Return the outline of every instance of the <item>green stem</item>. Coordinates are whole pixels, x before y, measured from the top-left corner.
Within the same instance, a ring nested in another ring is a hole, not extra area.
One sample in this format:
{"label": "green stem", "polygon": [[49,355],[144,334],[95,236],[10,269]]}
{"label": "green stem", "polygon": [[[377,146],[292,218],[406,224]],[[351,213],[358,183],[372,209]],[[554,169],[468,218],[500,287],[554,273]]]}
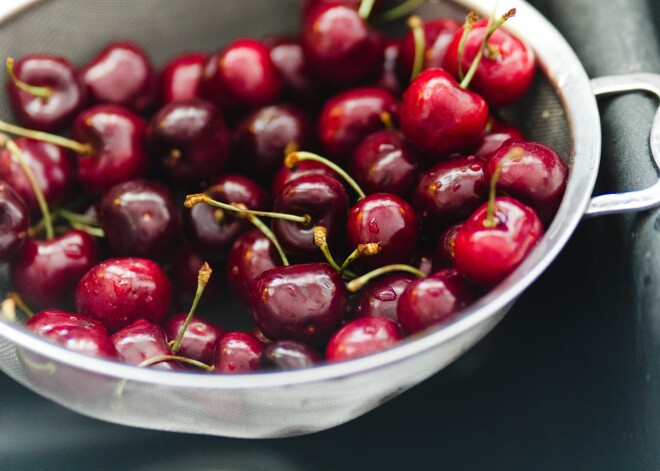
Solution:
{"label": "green stem", "polygon": [[365,194],[357,183],[348,173],[335,163],[317,154],[304,151],[290,153],[285,159],[285,166],[288,168],[294,168],[298,162],[307,160],[322,163],[339,175],[350,185],[357,194],[359,200],[365,197]]}
{"label": "green stem", "polygon": [[483,222],[483,226],[487,228],[492,228],[497,225],[497,221],[495,217],[496,207],[495,201],[496,195],[497,183],[499,179],[501,172],[500,167],[497,167],[493,174],[491,178],[489,192],[489,197],[487,209],[487,214],[486,218]]}
{"label": "green stem", "polygon": [[413,35],[414,44],[415,50],[413,66],[410,79],[411,82],[423,69],[426,50],[426,43],[425,32],[422,20],[419,16],[411,16],[408,20],[408,25]]}
{"label": "green stem", "polygon": [[144,367],[149,366],[166,361],[177,361],[189,364],[210,372],[214,370],[213,366],[204,363],[190,358],[174,355],[160,355],[145,360],[136,366],[140,367]]}
{"label": "green stem", "polygon": [[105,238],[105,234],[104,230],[99,227],[90,226],[88,225],[76,222],[70,222],[71,227],[78,230],[85,232],[90,235],[97,238]]}
{"label": "green stem", "polygon": [[36,140],[47,142],[65,148],[69,149],[79,154],[90,155],[94,153],[94,149],[92,145],[87,143],[82,143],[53,134],[29,129],[25,128],[1,121],[0,122],[0,131]]}
{"label": "green stem", "polygon": [[200,268],[198,276],[198,281],[196,293],[191,307],[185,320],[184,323],[179,331],[177,336],[171,347],[172,354],[176,355],[181,345],[182,340],[193,317],[200,299],[208,282],[211,275],[212,271],[208,263],[204,262],[203,266]]}
{"label": "green stem", "polygon": [[9,56],[6,60],[6,68],[10,79],[15,86],[21,90],[26,92],[33,96],[47,100],[53,95],[53,88],[46,86],[38,86],[30,85],[20,80],[14,73],[14,59]]}
{"label": "green stem", "polygon": [[341,272],[341,268],[336,262],[330,252],[329,247],[327,243],[327,228],[320,226],[316,226],[313,230],[314,243],[321,251],[325,257],[327,261],[336,271]]}
{"label": "green stem", "polygon": [[375,3],[375,0],[362,0],[359,7],[358,12],[358,14],[363,20],[367,20],[371,14],[373,7]]}
{"label": "green stem", "polygon": [[34,311],[28,307],[19,294],[15,292],[9,292],[6,297],[11,299],[15,302],[16,306],[24,312],[28,317],[32,317],[34,315]]}
{"label": "green stem", "polygon": [[253,215],[249,214],[244,217],[262,232],[270,241],[276,249],[279,255],[282,260],[283,266],[289,266],[290,264],[287,258],[285,253],[275,235],[267,225],[263,223],[260,219]]}
{"label": "green stem", "polygon": [[463,32],[459,44],[457,54],[458,77],[461,82],[464,79],[465,75],[463,70],[462,61],[464,51],[467,40],[469,35],[472,30],[474,25],[479,19],[478,15],[474,12],[469,12],[466,18],[465,22],[463,26]]}
{"label": "green stem", "polygon": [[425,273],[418,269],[409,265],[401,264],[393,264],[378,268],[349,282],[346,286],[349,291],[354,293],[358,291],[374,278],[389,273],[399,271],[407,272],[421,278],[426,277]]}
{"label": "green stem", "polygon": [[419,7],[424,4],[426,0],[406,0],[397,6],[390,9],[381,14],[378,18],[378,20],[384,22],[388,22],[393,21],[406,16]]}
{"label": "green stem", "polygon": [[59,208],[55,214],[65,219],[69,222],[73,222],[90,226],[95,226],[98,224],[96,218],[84,215],[62,208]]}

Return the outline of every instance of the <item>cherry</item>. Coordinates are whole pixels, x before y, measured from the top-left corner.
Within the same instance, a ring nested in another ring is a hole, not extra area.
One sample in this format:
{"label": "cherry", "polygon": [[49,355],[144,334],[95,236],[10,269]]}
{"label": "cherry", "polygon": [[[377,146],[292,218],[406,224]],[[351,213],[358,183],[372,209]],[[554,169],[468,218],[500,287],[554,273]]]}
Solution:
{"label": "cherry", "polygon": [[327,101],[320,113],[318,123],[318,133],[321,145],[327,157],[331,160],[341,164],[348,161],[360,141],[373,132],[386,127],[382,118],[385,113],[395,119],[398,115],[398,104],[396,98],[384,90],[373,87],[360,87],[341,92]]}
{"label": "cherry", "polygon": [[262,42],[248,38],[242,38],[234,41],[225,48],[211,56],[206,63],[202,80],[202,92],[203,96],[215,103],[223,112],[233,114],[244,109],[254,109],[274,102],[279,98],[282,87],[282,81],[276,68],[271,58],[269,49]]}
{"label": "cherry", "polygon": [[364,317],[349,322],[336,332],[329,341],[325,351],[325,357],[328,362],[344,361],[373,353],[392,347],[403,338],[398,325],[394,320],[382,317]]}
{"label": "cherry", "polygon": [[[399,79],[396,72],[396,66],[400,52],[399,40],[391,38],[385,38],[384,41],[383,53],[384,61],[379,76],[373,81],[372,86],[383,89],[395,96],[400,96],[402,90],[402,82]],[[406,79],[403,83],[407,83]]]}
{"label": "cherry", "polygon": [[433,253],[433,269],[438,270],[455,266],[454,265],[454,246],[457,234],[463,222],[452,225],[443,231],[437,241]]}
{"label": "cherry", "polygon": [[[162,328],[156,324],[145,319],[138,319],[114,333],[111,337],[118,353],[119,360],[125,363],[136,365],[140,365],[147,361],[156,357],[173,355],[172,354],[166,340],[166,336]],[[151,367],[171,371],[181,370],[182,366],[176,362],[170,361],[159,362]]]}
{"label": "cherry", "polygon": [[[189,358],[208,364],[213,362],[216,341],[225,335],[225,330],[218,325],[210,321],[196,316],[190,322],[186,329],[181,342],[177,354]],[[167,318],[162,327],[169,342],[173,342],[176,339],[185,323],[189,313],[177,313]]]}
{"label": "cherry", "polygon": [[7,82],[7,89],[10,102],[14,114],[20,123],[27,127],[46,132],[56,132],[69,125],[73,119],[82,109],[86,100],[86,94],[78,73],[72,65],[64,58],[47,54],[30,54],[13,63],[12,59],[8,60],[8,67],[12,80]]}
{"label": "cherry", "polygon": [[41,335],[55,327],[78,327],[96,331],[107,335],[107,329],[98,321],[89,317],[80,315],[76,313],[55,309],[50,309],[36,313],[25,322],[25,326],[31,331]]}
{"label": "cherry", "polygon": [[394,194],[403,198],[408,197],[417,181],[420,165],[419,157],[400,131],[385,129],[373,133],[369,135],[359,143],[349,163],[350,172],[365,193],[374,193],[381,192]]}
{"label": "cherry", "polygon": [[260,368],[264,370],[294,370],[308,368],[320,363],[322,359],[318,352],[308,345],[299,341],[289,340],[279,340],[266,345],[260,357]]}
{"label": "cherry", "polygon": [[[195,295],[197,288],[197,282],[198,272],[205,260],[192,249],[189,244],[184,241],[179,247],[173,259],[168,272],[174,291],[179,297],[179,301],[183,303],[188,303]],[[211,277],[203,293],[202,298],[207,300],[215,297],[219,291],[219,283],[215,282],[215,277]]]}
{"label": "cherry", "polygon": [[522,132],[515,127],[498,119],[491,117],[488,122],[485,131],[479,140],[479,144],[474,151],[473,155],[483,160],[487,160],[493,152],[497,150],[505,142],[509,139],[514,139],[519,141],[524,139]]}
{"label": "cherry", "polygon": [[[309,14],[309,12],[319,5],[332,3],[335,4],[340,4],[353,9],[358,10],[363,2],[363,0],[304,0],[301,10],[301,17],[304,18]],[[382,9],[383,5],[382,0],[375,0],[372,7],[373,11],[377,11]]]}
{"label": "cherry", "polygon": [[472,289],[454,269],[445,269],[436,272],[425,278],[414,280],[400,296],[397,308],[397,317],[404,331],[408,334],[413,334],[451,318],[472,301],[475,295]]}
{"label": "cherry", "polygon": [[[228,211],[205,204],[197,204],[184,214],[184,226],[187,239],[199,254],[210,260],[223,260],[237,237],[251,227],[250,223],[244,219],[236,217]],[[271,206],[270,198],[266,191],[251,179],[237,174],[227,174],[216,180],[214,185],[208,188],[205,194],[217,201],[230,204],[243,204],[247,209],[260,210],[266,210]]]}
{"label": "cherry", "polygon": [[[470,85],[471,90],[481,95],[490,106],[496,107],[509,105],[520,99],[530,87],[535,71],[535,57],[533,51],[524,42],[501,29],[497,29],[490,37],[486,46],[483,45],[484,39],[491,26],[487,20],[480,20],[472,28],[467,37],[463,51],[460,66],[466,72],[482,47],[484,56],[477,68],[473,79]],[[456,77],[460,77],[458,56],[464,29],[460,28],[456,33],[446,52],[442,66]]]}
{"label": "cherry", "polygon": [[161,100],[164,105],[175,101],[186,101],[201,98],[201,81],[204,68],[207,61],[207,55],[199,52],[192,52],[177,56],[169,60],[162,69],[160,76],[160,88]]}
{"label": "cherry", "polygon": [[265,346],[258,338],[251,334],[243,332],[230,332],[218,339],[213,360],[214,372],[234,374],[254,372],[260,369],[260,358]]}
{"label": "cherry", "polygon": [[407,263],[411,261],[416,252],[420,231],[419,223],[414,210],[406,201],[395,195],[384,193],[376,193],[367,196],[359,201],[350,209],[347,224],[347,234],[350,245],[356,247],[360,244],[377,243],[380,249],[377,254],[360,258],[361,265],[368,269],[396,263]]}
{"label": "cherry", "polygon": [[561,202],[567,182],[568,170],[566,165],[559,155],[551,148],[540,143],[525,141],[507,140],[498,150],[493,153],[484,166],[484,174],[488,180],[498,171],[497,187],[498,191],[517,199],[533,208],[544,224],[548,224],[554,216]]}
{"label": "cherry", "polygon": [[159,325],[165,318],[169,308],[171,292],[170,284],[163,270],[153,261],[140,258],[115,258],[100,263],[92,267],[79,281],[76,291],[76,300],[77,312],[97,319],[103,323],[109,331],[114,332],[142,318]]}
{"label": "cherry", "polygon": [[5,262],[10,260],[17,256],[27,237],[30,219],[28,210],[23,200],[13,188],[4,181],[0,181],[0,262]]}
{"label": "cherry", "polygon": [[317,345],[326,342],[340,325],[345,315],[347,302],[347,291],[340,274],[326,263],[311,263],[272,268],[259,275],[252,284],[250,292],[252,313],[256,324],[267,337],[274,340],[289,339]]}
{"label": "cherry", "polygon": [[216,107],[207,101],[199,100],[179,101],[166,104],[154,115],[149,124],[148,137],[149,149],[152,155],[160,164],[168,179],[178,185],[195,186],[217,175],[229,159],[230,135],[222,115]]}
{"label": "cherry", "polygon": [[399,299],[404,290],[417,278],[411,274],[397,272],[388,274],[371,281],[360,293],[355,306],[355,311],[356,317],[380,317],[389,319],[398,322],[397,315],[397,307]]}
{"label": "cherry", "polygon": [[114,185],[103,194],[96,206],[98,224],[104,231],[106,239],[117,256],[132,256],[163,260],[171,259],[180,241],[182,233],[182,224],[178,206],[169,190],[160,184],[144,180],[132,180]]}
{"label": "cherry", "polygon": [[46,330],[41,333],[41,335],[62,345],[67,349],[94,356],[114,359],[118,357],[117,351],[107,332],[103,333],[94,330],[79,326],[68,326],[58,325]]}
{"label": "cherry", "polygon": [[226,277],[233,293],[244,305],[249,307],[250,299],[250,287],[255,278],[267,270],[281,265],[282,261],[274,249],[270,240],[259,229],[255,228],[244,233],[236,239],[227,256],[226,271]]}
{"label": "cherry", "polygon": [[490,287],[500,282],[518,267],[538,241],[543,233],[543,225],[533,209],[512,198],[504,196],[495,198],[492,202],[486,203],[476,210],[465,222],[456,235],[454,249],[456,270],[469,281],[485,287]]}
{"label": "cherry", "polygon": [[311,174],[318,174],[339,180],[339,176],[331,169],[326,165],[320,162],[308,160],[298,162],[293,168],[290,168],[285,165],[281,166],[273,178],[271,186],[271,192],[273,195],[277,195],[281,194],[284,187],[287,183],[301,176]]}
{"label": "cherry", "polygon": [[61,235],[50,240],[27,239],[20,254],[11,264],[11,279],[15,290],[19,292],[27,304],[38,309],[50,308],[67,304],[72,300],[74,291],[79,280],[97,262],[97,251],[95,242],[92,236],[79,230],[71,229]]}
{"label": "cherry", "polygon": [[95,102],[119,105],[138,112],[144,111],[153,105],[159,96],[158,87],[158,77],[146,53],[137,44],[127,41],[117,41],[109,44],[81,70],[82,81],[89,91],[91,97]]}

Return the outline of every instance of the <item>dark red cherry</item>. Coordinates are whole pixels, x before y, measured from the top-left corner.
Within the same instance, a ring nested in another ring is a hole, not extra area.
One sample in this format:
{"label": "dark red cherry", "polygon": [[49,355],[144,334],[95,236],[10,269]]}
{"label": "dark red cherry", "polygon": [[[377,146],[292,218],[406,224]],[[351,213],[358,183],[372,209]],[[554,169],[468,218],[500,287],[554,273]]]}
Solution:
{"label": "dark red cherry", "polygon": [[334,2],[320,4],[312,9],[303,19],[301,37],[303,49],[310,68],[318,79],[334,87],[343,87],[366,82],[376,77],[383,60],[383,42],[378,33],[363,19],[359,15],[357,9]]}
{"label": "dark red cherry", "polygon": [[[190,322],[183,336],[177,355],[196,360],[206,364],[211,364],[213,361],[216,341],[225,335],[225,330],[220,326],[215,323],[195,315]],[[177,313],[167,318],[162,326],[168,341],[175,341],[178,337],[179,333],[185,322],[188,315],[187,313]]]}
{"label": "dark red cherry", "polygon": [[493,152],[494,152],[505,142],[510,139],[521,140],[525,140],[522,132],[515,127],[498,119],[491,117],[488,122],[485,131],[480,138],[479,143],[473,155],[483,160],[487,160]]}
{"label": "dark red cherry", "polygon": [[112,186],[121,182],[145,176],[148,169],[148,157],[145,147],[147,125],[143,119],[127,109],[113,105],[98,105],[82,112],[75,120],[73,126],[73,136],[77,141],[91,144],[95,152],[91,155],[78,154],[79,179],[86,193],[92,195],[99,195]]}
{"label": "dark red cherry", "polygon": [[30,218],[28,210],[22,198],[5,181],[0,181],[0,263],[8,261],[19,255],[22,246],[27,238],[27,234],[29,226]]}
{"label": "dark red cherry", "polygon": [[434,273],[430,276],[413,281],[401,295],[399,301],[397,309],[397,315],[400,325],[407,334],[412,334],[449,319],[474,300],[475,295],[472,289],[454,269],[445,269]]}
{"label": "dark red cherry", "polygon": [[340,325],[346,312],[347,300],[347,292],[341,275],[327,263],[311,263],[273,268],[259,275],[254,281],[251,288],[251,309],[256,324],[267,337],[274,340],[289,339],[317,345],[326,342]]}
{"label": "dark red cherry", "polygon": [[250,302],[250,287],[255,278],[267,270],[281,265],[282,261],[270,241],[259,229],[255,228],[244,233],[236,239],[227,257],[226,268],[226,277],[233,294],[247,307]]}
{"label": "dark red cherry", "polygon": [[[115,346],[118,353],[118,359],[126,364],[139,365],[146,360],[160,356],[169,355],[173,355],[167,343],[166,336],[162,328],[156,324],[144,319],[138,319],[113,334],[111,339]],[[161,369],[171,371],[180,370],[184,368],[178,363],[171,361],[165,361],[148,366],[151,368]]]}
{"label": "dark red cherry", "polygon": [[437,232],[456,222],[466,218],[488,198],[488,187],[483,170],[483,161],[473,156],[459,157],[438,163],[422,174],[413,193],[412,204],[426,226]]}
{"label": "dark red cherry", "polygon": [[349,90],[336,95],[326,102],[319,116],[318,125],[318,135],[324,152],[324,156],[338,163],[344,163],[349,160],[359,142],[373,132],[386,127],[382,119],[383,113],[387,113],[396,120],[398,113],[398,104],[396,98],[384,90],[373,87],[363,87]]}
{"label": "dark red cherry", "polygon": [[82,79],[90,94],[91,99],[98,103],[104,103],[118,105],[139,112],[146,110],[154,104],[159,96],[158,87],[158,77],[145,51],[135,43],[127,41],[117,41],[109,44],[81,70]]}
{"label": "dark red cherry", "polygon": [[350,209],[347,224],[347,234],[350,245],[356,248],[359,244],[378,243],[380,250],[377,254],[361,257],[360,262],[363,267],[369,269],[396,263],[409,263],[416,253],[420,231],[419,223],[414,210],[406,201],[395,195],[384,193],[376,193],[367,196],[359,201]]}
{"label": "dark red cherry", "polygon": [[400,81],[396,71],[396,66],[400,52],[399,40],[388,38],[384,40],[384,50],[383,54],[384,58],[383,64],[379,75],[371,85],[383,89],[395,96],[400,96],[403,90],[402,83],[408,84],[409,76],[404,82]]}
{"label": "dark red cherry", "polygon": [[180,242],[182,234],[182,226],[179,205],[174,201],[174,197],[166,187],[154,182],[143,180],[131,180],[115,185],[106,191],[96,205],[97,220],[99,225],[104,231],[106,239],[116,255],[142,257],[158,260],[168,260],[172,258]]}
{"label": "dark red cherry", "polygon": [[449,268],[454,266],[454,245],[458,231],[462,225],[462,222],[451,226],[442,232],[435,245],[433,253],[433,267],[435,271],[445,268]]}
{"label": "dark red cherry", "polygon": [[[187,239],[199,254],[208,259],[215,260],[224,260],[230,248],[238,236],[253,226],[246,220],[232,215],[230,211],[220,209],[207,204],[197,204],[184,213],[184,228]],[[208,188],[204,193],[217,201],[230,204],[244,204],[248,209],[264,211],[270,209],[271,203],[270,197],[267,192],[251,179],[237,174],[227,174],[216,180],[214,185]]]}
{"label": "dark red cherry", "polygon": [[344,186],[335,179],[322,175],[308,174],[295,179],[289,182],[276,197],[274,208],[276,212],[301,216],[307,215],[311,217],[311,223],[307,224],[280,219],[272,219],[272,229],[285,252],[308,259],[313,258],[321,252],[314,242],[313,227],[318,226],[326,227],[328,244],[332,247],[343,238],[349,204],[348,196]]}
{"label": "dark red cherry", "polygon": [[27,239],[19,256],[11,263],[11,278],[14,288],[22,297],[27,305],[35,309],[43,309],[66,305],[72,301],[76,285],[81,278],[97,261],[97,251],[95,242],[92,236],[82,231],[72,229],[51,240]]}
{"label": "dark red cherry", "polygon": [[255,372],[260,369],[260,357],[265,346],[258,338],[251,334],[243,332],[229,332],[220,338],[216,343],[215,353],[213,359],[214,373],[235,374]]}
{"label": "dark red cherry", "polygon": [[[535,57],[532,49],[521,40],[500,28],[496,30],[489,40],[475,74],[470,84],[470,89],[483,97],[490,106],[496,107],[509,105],[520,99],[530,87],[535,71]],[[484,19],[474,25],[466,40],[462,57],[461,66],[464,72],[468,70],[483,43],[484,38],[489,27],[489,21]],[[458,78],[458,53],[464,29],[460,28],[456,33],[446,52],[443,67]]]}
{"label": "dark red cherry", "polygon": [[7,81],[7,90],[12,109],[18,121],[24,126],[32,129],[49,132],[57,132],[71,124],[73,119],[85,105],[86,94],[78,73],[70,62],[61,57],[48,54],[30,54],[16,61],[13,70],[15,76],[22,82],[32,86],[43,87],[48,87],[51,95],[47,98],[37,97],[30,93],[19,89],[13,81]]}
{"label": "dark red cherry", "polygon": [[380,351],[392,347],[403,338],[398,324],[390,319],[382,317],[364,317],[352,321],[346,324],[332,336],[325,350],[325,357],[328,362],[334,362],[348,360]]}
{"label": "dark red cherry", "polygon": [[462,89],[450,74],[446,70],[436,68],[423,71],[411,83],[403,95],[400,110],[401,129],[405,136],[425,155],[431,159],[445,158],[453,153],[469,151],[476,146],[487,124],[489,113],[487,104],[480,96],[470,91]]}
{"label": "dark red cherry", "polygon": [[77,312],[101,321],[109,331],[114,332],[142,318],[158,324],[164,320],[169,309],[171,292],[169,280],[163,270],[153,261],[140,258],[117,258],[104,261],[94,266],[81,278],[76,290],[76,300]]}
{"label": "dark red cherry", "polygon": [[533,208],[542,221],[547,224],[552,220],[561,202],[566,186],[568,175],[568,170],[566,165],[559,155],[552,149],[544,144],[528,141],[521,141],[509,140],[493,153],[484,166],[484,172],[486,179],[491,179],[498,168],[500,173],[497,179],[497,191],[519,200]]}
{"label": "dark red cherry", "polygon": [[90,330],[94,330],[107,335],[107,329],[98,321],[89,317],[75,313],[56,309],[51,309],[42,311],[36,313],[25,322],[25,326],[30,330],[40,335],[55,327],[78,327]]}
{"label": "dark red cherry", "polygon": [[[309,12],[313,10],[316,6],[324,4],[340,4],[353,9],[358,10],[363,0],[304,0],[302,5],[301,12],[301,17],[305,18]],[[375,0],[372,11],[375,12],[382,10],[383,4],[383,0]]]}
{"label": "dark red cherry", "polygon": [[381,192],[394,194],[403,198],[407,198],[416,184],[420,168],[420,161],[416,152],[408,142],[400,131],[384,129],[373,133],[369,135],[359,143],[350,161],[349,168],[350,173],[366,194]]}
{"label": "dark red cherry", "polygon": [[[200,269],[206,260],[199,255],[192,249],[188,243],[184,241],[178,248],[170,266],[168,272],[175,293],[178,295],[179,305],[189,306],[193,299],[196,293],[198,285],[198,274]],[[220,285],[219,279],[215,275],[210,277],[202,295],[202,300],[208,300],[214,298],[218,293]],[[214,268],[212,263],[209,264]]]}
{"label": "dark red cherry", "polygon": [[282,87],[282,82],[279,73],[270,56],[270,51],[262,42],[249,38],[242,38],[234,41],[225,48],[212,55],[206,63],[202,81],[202,93],[204,97],[212,101],[224,112],[232,114],[274,103],[279,98]]}
{"label": "dark red cherry", "polygon": [[186,101],[196,99],[201,97],[201,81],[204,68],[207,61],[207,55],[199,52],[192,52],[177,56],[169,60],[163,68],[160,75],[160,84],[161,102],[165,104],[176,101]]}
{"label": "dark red cherry", "polygon": [[411,263],[412,267],[416,268],[425,275],[430,275],[433,271],[433,255],[431,251],[427,249],[422,248],[418,252]]}
{"label": "dark red cherry", "polygon": [[272,174],[282,166],[287,149],[304,150],[313,150],[314,136],[314,130],[310,116],[300,109],[292,105],[282,104],[266,106],[255,111],[240,122],[234,132],[233,139],[233,153],[237,162],[247,171],[261,178],[265,177],[272,178]]}
{"label": "dark red cherry", "polygon": [[322,358],[316,350],[307,344],[298,341],[290,340],[278,340],[267,345],[262,352],[260,359],[260,369],[265,370],[294,370],[308,368],[313,366],[321,362]]}
{"label": "dark red cherry", "polygon": [[221,113],[214,105],[207,101],[199,100],[171,102],[162,107],[150,121],[148,135],[149,150],[154,159],[158,161],[168,179],[178,185],[195,186],[216,176],[229,159],[230,143],[230,134]]}
{"label": "dark red cherry", "polygon": [[380,317],[389,319],[398,322],[397,317],[397,307],[399,299],[404,290],[417,278],[415,276],[407,273],[395,272],[379,277],[371,281],[360,291],[355,308],[355,313],[356,317]]}
{"label": "dark red cherry", "polygon": [[494,203],[495,207],[492,219],[488,218],[488,202],[481,206],[465,222],[459,230],[454,243],[455,265],[457,271],[466,279],[478,285],[490,287],[500,282],[519,266],[543,234],[543,225],[533,209],[512,198],[503,196],[495,198]]}
{"label": "dark red cherry", "polygon": [[320,162],[309,160],[304,160],[297,163],[294,168],[289,169],[286,165],[282,165],[273,178],[271,188],[272,195],[279,195],[287,183],[301,176],[311,174],[318,174],[339,180],[340,178],[337,174],[326,165]]}
{"label": "dark red cherry", "polygon": [[116,349],[107,332],[103,333],[93,329],[89,329],[79,326],[69,326],[57,325],[41,332],[41,335],[61,345],[70,350],[89,355],[106,358],[114,359],[118,357]]}

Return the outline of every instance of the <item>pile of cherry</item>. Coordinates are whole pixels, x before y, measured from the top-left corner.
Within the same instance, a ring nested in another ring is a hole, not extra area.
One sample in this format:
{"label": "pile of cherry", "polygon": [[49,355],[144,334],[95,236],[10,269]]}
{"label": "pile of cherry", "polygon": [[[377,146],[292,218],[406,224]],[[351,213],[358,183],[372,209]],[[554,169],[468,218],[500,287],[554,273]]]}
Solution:
{"label": "pile of cherry", "polygon": [[[409,17],[409,32],[401,38],[386,37],[371,19],[395,16],[377,0],[306,0],[303,7],[299,37],[240,38],[211,54],[193,52],[174,57],[157,73],[146,52],[133,42],[119,41],[109,44],[81,68],[51,54],[31,54],[8,63],[7,91],[18,125],[0,123],[0,236],[0,261],[9,263],[10,289],[3,304],[3,317],[12,318],[20,308],[29,329],[71,349],[146,367],[233,373],[296,368],[349,359],[391,347],[407,336],[446,322],[519,266],[553,219],[564,193],[568,170],[559,155],[545,145],[526,140],[516,128],[497,118],[497,109],[518,101],[528,90],[535,71],[534,53],[521,41],[499,27],[516,12],[488,20],[470,14],[463,25],[451,19]],[[219,296],[224,284],[244,306],[255,327],[242,332],[222,327],[228,315]],[[197,304],[210,306],[208,319],[195,315]]]}

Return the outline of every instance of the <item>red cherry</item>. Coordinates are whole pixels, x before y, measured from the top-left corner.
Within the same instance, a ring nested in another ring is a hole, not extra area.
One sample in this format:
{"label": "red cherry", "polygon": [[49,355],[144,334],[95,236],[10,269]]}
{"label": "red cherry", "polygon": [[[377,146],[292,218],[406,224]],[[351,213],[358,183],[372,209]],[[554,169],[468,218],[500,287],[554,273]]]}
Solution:
{"label": "red cherry", "polygon": [[55,309],[50,309],[36,313],[26,321],[25,326],[32,331],[40,335],[55,327],[78,327],[96,331],[107,334],[107,329],[98,321],[89,317],[66,311]]}
{"label": "red cherry", "polygon": [[343,361],[374,353],[392,347],[403,338],[397,323],[387,318],[381,317],[365,317],[349,322],[336,332],[329,341],[325,351],[326,360],[330,362]]}
{"label": "red cherry", "polygon": [[215,373],[235,374],[254,372],[259,370],[260,357],[264,349],[265,345],[253,335],[243,332],[229,332],[216,341],[216,346],[213,363]]}
{"label": "red cherry", "polygon": [[457,234],[463,222],[448,227],[440,236],[437,241],[433,253],[433,267],[435,271],[445,268],[449,268],[454,266],[454,246]]}
{"label": "red cherry", "polygon": [[278,340],[267,345],[262,352],[260,359],[260,368],[264,370],[294,370],[308,368],[320,363],[322,359],[316,350],[307,344],[298,341],[290,340]]}
{"label": "red cherry", "polygon": [[407,273],[401,273],[397,272],[388,274],[375,279],[367,284],[360,292],[355,308],[355,315],[358,317],[382,317],[398,322],[397,315],[397,307],[399,299],[402,293],[416,278],[415,276]]}
{"label": "red cherry", "polygon": [[43,331],[41,335],[64,346],[67,349],[94,356],[114,359],[118,357],[117,351],[108,334],[99,332],[93,329],[89,329],[78,326],[65,326],[59,325]]}
{"label": "red cherry", "polygon": [[495,152],[505,142],[510,139],[521,140],[525,140],[522,132],[515,127],[498,119],[490,117],[485,130],[481,137],[473,155],[483,160],[487,160],[493,152]]}
{"label": "red cherry", "polygon": [[373,81],[372,86],[383,89],[395,96],[399,97],[403,89],[402,83],[408,83],[408,78],[405,82],[400,81],[396,71],[396,65],[400,51],[399,41],[395,39],[384,39],[384,61],[379,76]]}
{"label": "red cherry", "polygon": [[302,176],[312,174],[320,174],[340,181],[340,177],[331,169],[326,165],[320,162],[309,160],[298,161],[294,168],[289,168],[286,166],[282,165],[273,178],[271,188],[271,193],[274,195],[278,195],[282,193],[282,191],[286,184],[295,179]]}
{"label": "red cherry", "polygon": [[160,76],[160,82],[161,102],[165,104],[176,101],[186,101],[196,99],[201,97],[201,81],[204,68],[208,58],[205,54],[197,52],[192,52],[177,56],[169,60],[162,70]]}
{"label": "red cherry", "polygon": [[[159,356],[172,355],[171,351],[167,343],[164,331],[156,324],[144,319],[138,319],[113,334],[111,339],[115,346],[118,353],[119,360],[125,363],[135,365],[139,365],[145,361]],[[180,370],[184,368],[178,363],[171,361],[163,361],[155,364],[149,367],[171,371]]]}
{"label": "red cherry", "polygon": [[[177,355],[196,360],[206,364],[211,364],[213,361],[216,341],[225,335],[225,330],[218,325],[206,319],[196,316],[195,315],[190,322],[183,336]],[[167,318],[163,324],[163,330],[168,341],[173,341],[177,339],[178,335],[188,316],[188,313],[178,313]]]}
{"label": "red cherry", "polygon": [[[301,10],[301,17],[304,18],[309,14],[309,12],[319,5],[332,3],[336,4],[340,4],[353,9],[358,10],[363,0],[304,0]],[[378,11],[382,9],[383,4],[382,0],[375,0],[372,11]]]}
{"label": "red cherry", "polygon": [[0,262],[5,262],[10,260],[17,256],[26,239],[30,220],[28,210],[21,197],[6,182],[0,181]]}

